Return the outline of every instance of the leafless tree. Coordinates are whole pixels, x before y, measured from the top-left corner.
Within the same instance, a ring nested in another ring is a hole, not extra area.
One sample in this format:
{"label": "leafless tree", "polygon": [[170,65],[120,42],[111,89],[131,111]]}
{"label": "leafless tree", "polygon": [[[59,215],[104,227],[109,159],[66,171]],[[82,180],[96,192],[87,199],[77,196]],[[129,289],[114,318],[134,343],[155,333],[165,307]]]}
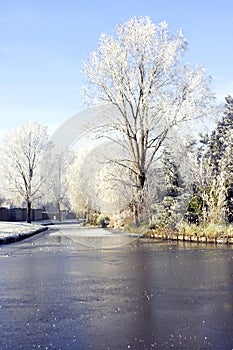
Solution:
{"label": "leafless tree", "polygon": [[136,17],[121,25],[116,27],[116,37],[104,33],[100,37],[98,49],[91,54],[89,60],[83,65],[83,71],[86,78],[86,85],[83,90],[88,104],[108,103],[114,107],[111,117],[97,129],[99,134],[121,143],[126,150],[129,157],[118,162],[126,169],[130,169],[134,179],[134,191],[133,196],[135,219],[137,225],[140,220],[140,213],[143,205],[144,189],[148,172],[162,145],[172,129],[184,123],[191,127],[195,120],[213,113],[211,106],[213,98],[210,88],[210,79],[200,65],[193,67],[184,64],[182,57],[187,48],[187,44],[182,32],[173,35],[169,31],[165,22],[156,25],[147,17]]}
{"label": "leafless tree", "polygon": [[1,151],[1,166],[3,177],[4,190],[7,195],[20,196],[27,204],[27,222],[31,222],[31,213],[32,203],[41,196],[40,190],[44,179],[41,176],[41,164],[40,162],[43,151],[47,142],[47,127],[36,121],[30,121],[25,122],[19,129],[14,129],[7,132],[3,140]]}

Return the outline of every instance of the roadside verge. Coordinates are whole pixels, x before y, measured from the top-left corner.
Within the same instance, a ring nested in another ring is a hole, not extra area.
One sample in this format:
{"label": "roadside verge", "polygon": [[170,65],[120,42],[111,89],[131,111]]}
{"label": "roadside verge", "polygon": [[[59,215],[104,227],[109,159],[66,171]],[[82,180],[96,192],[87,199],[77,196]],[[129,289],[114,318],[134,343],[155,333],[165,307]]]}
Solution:
{"label": "roadside verge", "polygon": [[37,224],[32,224],[17,222],[0,222],[0,245],[12,243],[23,240],[48,229],[48,227]]}

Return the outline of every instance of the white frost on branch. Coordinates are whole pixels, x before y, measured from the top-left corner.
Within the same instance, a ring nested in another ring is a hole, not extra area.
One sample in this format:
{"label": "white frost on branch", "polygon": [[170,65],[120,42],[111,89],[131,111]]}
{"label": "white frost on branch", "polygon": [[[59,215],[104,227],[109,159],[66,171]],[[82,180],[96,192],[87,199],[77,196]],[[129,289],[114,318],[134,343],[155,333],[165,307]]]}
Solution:
{"label": "white frost on branch", "polygon": [[[110,137],[113,141],[115,129],[115,141],[123,140],[122,144],[130,156],[128,160],[132,165],[132,170],[135,175],[136,202],[144,201],[142,193],[148,172],[160,148],[174,127],[178,128],[184,123],[191,128],[197,119],[215,115],[214,97],[210,88],[211,79],[200,65],[193,67],[184,63],[183,56],[188,47],[182,31],[172,35],[166,22],[162,22],[156,25],[147,17],[134,17],[127,22],[117,27],[115,37],[104,33],[100,37],[98,49],[91,54],[88,61],[83,66],[83,72],[86,78],[86,85],[84,89],[86,102],[90,104],[110,104],[115,107],[111,116],[111,121],[106,120],[102,128],[102,137]],[[109,129],[114,131],[109,136]]]}

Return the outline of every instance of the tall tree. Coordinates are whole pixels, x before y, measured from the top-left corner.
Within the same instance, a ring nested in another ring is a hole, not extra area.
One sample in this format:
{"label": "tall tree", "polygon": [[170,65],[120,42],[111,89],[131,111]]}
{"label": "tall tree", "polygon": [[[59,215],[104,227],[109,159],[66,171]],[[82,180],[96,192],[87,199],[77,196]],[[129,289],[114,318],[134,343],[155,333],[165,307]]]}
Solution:
{"label": "tall tree", "polygon": [[41,156],[47,141],[47,127],[36,121],[28,121],[19,128],[8,132],[4,137],[1,152],[1,160],[2,172],[4,173],[5,185],[5,191],[18,195],[27,202],[27,222],[31,222],[31,214],[32,202],[40,197],[40,191],[43,179],[41,178],[40,163]]}
{"label": "tall tree", "polygon": [[134,198],[135,223],[139,224],[141,208],[143,204],[143,191],[147,178],[147,174],[161,146],[171,130],[182,123],[189,123],[194,120],[210,113],[209,108],[213,98],[209,88],[210,79],[201,66],[192,67],[183,63],[182,57],[188,45],[181,31],[174,35],[169,32],[165,21],[156,25],[147,17],[136,17],[121,25],[116,27],[116,37],[104,33],[100,37],[98,49],[91,54],[88,62],[84,64],[83,69],[87,83],[84,90],[88,103],[109,103],[114,107],[111,121],[106,121],[102,128],[103,137],[107,135],[118,142],[120,138],[123,145],[130,157],[118,163],[131,171],[134,176],[135,187]]}

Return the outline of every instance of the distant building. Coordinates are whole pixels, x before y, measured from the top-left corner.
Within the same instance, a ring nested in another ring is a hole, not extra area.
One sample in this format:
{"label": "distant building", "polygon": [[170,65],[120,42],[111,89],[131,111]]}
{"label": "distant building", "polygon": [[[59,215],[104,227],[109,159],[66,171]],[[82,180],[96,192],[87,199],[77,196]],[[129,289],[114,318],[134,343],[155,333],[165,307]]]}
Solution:
{"label": "distant building", "polygon": [[24,208],[11,208],[9,209],[8,210],[8,220],[11,221],[26,221],[26,209]]}
{"label": "distant building", "polygon": [[[15,208],[17,207],[10,208],[0,207],[0,221],[26,221],[26,219],[27,215],[26,208]],[[31,211],[31,215],[32,221],[51,220],[59,220],[59,214],[55,210],[51,211],[47,211],[44,209],[32,209]],[[61,220],[77,219],[76,218],[76,214],[68,210],[62,210],[61,213]]]}
{"label": "distant building", "polygon": [[4,207],[0,207],[0,221],[7,221],[9,220],[8,213],[8,209]]}

